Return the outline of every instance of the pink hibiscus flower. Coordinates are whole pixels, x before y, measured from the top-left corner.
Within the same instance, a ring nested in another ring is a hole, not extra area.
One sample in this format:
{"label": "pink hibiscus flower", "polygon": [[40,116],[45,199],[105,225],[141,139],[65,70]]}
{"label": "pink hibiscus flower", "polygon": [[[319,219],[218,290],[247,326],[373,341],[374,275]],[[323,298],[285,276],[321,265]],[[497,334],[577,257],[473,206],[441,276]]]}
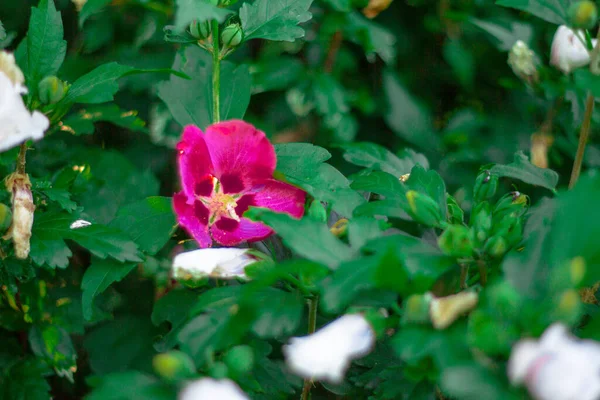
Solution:
{"label": "pink hibiscus flower", "polygon": [[182,139],[177,146],[179,153],[178,161],[183,190],[174,195],[173,202],[178,221],[203,248],[211,247],[213,240],[225,246],[233,246],[245,241],[256,241],[264,239],[274,232],[268,227],[243,217],[243,213],[251,206],[264,207],[279,212],[285,212],[296,218],[302,217],[304,211],[305,193],[292,185],[273,179],[273,175],[276,165],[276,156],[274,148],[263,132],[251,125],[239,119],[215,124],[208,127],[205,134],[196,126],[187,126],[184,130]]}

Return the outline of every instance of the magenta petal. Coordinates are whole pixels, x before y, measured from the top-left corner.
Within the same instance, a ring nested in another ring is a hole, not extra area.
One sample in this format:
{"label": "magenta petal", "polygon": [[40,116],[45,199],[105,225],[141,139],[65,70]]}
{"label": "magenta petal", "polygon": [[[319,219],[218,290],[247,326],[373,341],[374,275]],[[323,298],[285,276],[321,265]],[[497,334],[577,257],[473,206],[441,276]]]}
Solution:
{"label": "magenta petal", "polygon": [[197,126],[185,126],[181,140],[177,145],[179,157],[179,169],[183,187],[184,190],[189,197],[194,197],[197,183],[207,180],[213,173],[213,165],[211,161],[210,154],[202,132]]}
{"label": "magenta petal", "polygon": [[[276,157],[274,148],[262,131],[258,130],[252,125],[240,120],[232,120],[215,124],[208,127],[204,138],[209,149],[216,176],[220,179],[225,176],[229,180],[231,190],[231,184],[239,187],[239,181],[248,189],[254,182],[271,178],[276,166]],[[238,179],[237,183],[234,178]]]}
{"label": "magenta petal", "polygon": [[253,202],[256,207],[261,207],[268,208],[274,211],[287,213],[296,218],[301,218],[304,213],[304,205],[306,196],[305,192],[287,183],[279,181],[273,179],[269,179],[262,184],[252,189],[254,196]]}
{"label": "magenta petal", "polygon": [[207,224],[208,220],[208,211],[199,201],[192,205],[187,203],[187,195],[183,192],[179,192],[173,196],[173,206],[178,219],[178,223],[197,241],[200,247],[205,248],[212,246],[212,240],[208,232],[208,228]]}
{"label": "magenta petal", "polygon": [[[220,228],[218,224],[212,225],[210,229],[214,240],[224,246],[234,246],[244,242],[249,242],[262,240],[271,235],[273,232],[270,228],[261,223],[253,222],[245,218],[241,218],[240,222],[235,229],[231,231]],[[230,228],[228,225],[226,228]]]}

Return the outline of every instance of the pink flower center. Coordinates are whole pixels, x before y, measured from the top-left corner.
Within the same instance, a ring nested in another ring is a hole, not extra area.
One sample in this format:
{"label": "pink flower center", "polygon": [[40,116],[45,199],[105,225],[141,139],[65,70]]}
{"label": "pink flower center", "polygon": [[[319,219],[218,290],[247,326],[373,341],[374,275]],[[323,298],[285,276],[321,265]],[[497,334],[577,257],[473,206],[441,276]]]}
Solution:
{"label": "pink flower center", "polygon": [[237,201],[241,196],[241,194],[235,194],[225,193],[221,183],[216,177],[209,175],[196,185],[196,197],[208,210],[208,222],[210,226],[220,219],[224,218],[238,222],[240,221],[240,216],[236,213]]}

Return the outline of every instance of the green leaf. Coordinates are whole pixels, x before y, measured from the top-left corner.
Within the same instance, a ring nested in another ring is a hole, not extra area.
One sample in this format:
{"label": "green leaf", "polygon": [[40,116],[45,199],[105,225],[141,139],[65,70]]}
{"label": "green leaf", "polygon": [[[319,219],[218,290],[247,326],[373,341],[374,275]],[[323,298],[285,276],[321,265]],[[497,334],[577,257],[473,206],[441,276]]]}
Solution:
{"label": "green leaf", "polygon": [[540,168],[530,163],[527,157],[520,151],[515,154],[513,163],[506,165],[496,165],[489,171],[499,177],[507,177],[520,180],[531,185],[540,186],[548,189],[554,192],[559,179],[558,174],[550,169]]}
{"label": "green leaf", "polygon": [[302,78],[305,71],[304,64],[298,59],[288,56],[282,56],[275,58],[267,58],[258,61],[251,66],[252,82],[252,93],[262,93],[271,91],[284,90],[292,86]]}
{"label": "green leaf", "polygon": [[258,337],[265,338],[272,338],[285,337],[294,333],[300,324],[302,317],[304,305],[303,298],[297,293],[291,293],[269,287],[252,292],[251,299],[248,306],[254,307],[257,311],[258,318],[252,323],[252,330]]}
{"label": "green leaf", "polygon": [[289,144],[276,144],[275,148],[277,159],[277,165],[276,170],[284,175],[291,182],[296,184],[305,183],[317,176],[320,165],[331,158],[331,154],[325,149],[321,147],[306,143],[291,143]]}
{"label": "green leaf", "polygon": [[297,25],[306,22],[312,18],[312,14],[308,12],[313,0],[255,0],[253,4],[248,3],[244,3],[241,8],[239,13],[246,40],[257,39],[264,39],[278,41],[288,41],[292,42],[305,36],[304,29]]}
{"label": "green leaf", "polygon": [[173,400],[176,396],[175,390],[166,383],[161,381],[150,374],[146,374],[136,371],[128,371],[124,372],[114,373],[102,377],[102,381],[90,394],[85,397],[89,400],[124,400]]}
{"label": "green leaf", "polygon": [[31,90],[36,91],[38,82],[45,77],[51,75],[56,75],[64,60],[66,54],[67,44],[63,39],[63,26],[60,12],[57,11],[53,0],[41,0],[37,9],[33,7],[26,42],[27,64],[21,66],[27,77],[27,84]]}
{"label": "green leaf", "polygon": [[100,66],[76,80],[71,86],[66,96],[59,104],[64,105],[69,105],[75,103],[95,104],[108,102],[114,100],[114,94],[118,91],[119,87],[117,80],[126,74],[135,70],[133,67],[121,65],[115,62],[111,62]]}
{"label": "green leaf", "polygon": [[405,195],[407,191],[405,185],[403,185],[399,179],[399,175],[391,175],[390,173],[381,171],[374,171],[367,174],[356,176],[351,185],[352,189],[376,193],[391,198],[395,201],[406,203]]}
{"label": "green leaf", "polygon": [[50,392],[51,388],[44,376],[50,375],[50,371],[45,363],[38,359],[32,357],[28,357],[15,363],[9,368],[3,371],[2,375],[0,375],[0,394],[3,399],[30,400],[47,400],[51,399]]}
{"label": "green leaf", "polygon": [[444,393],[456,398],[471,400],[482,399],[496,400],[513,399],[522,398],[514,393],[511,393],[505,380],[502,380],[480,365],[473,362],[473,363],[448,368],[444,370],[441,379],[441,386],[444,390]]}
{"label": "green leaf", "polygon": [[476,66],[474,57],[471,51],[468,50],[460,40],[456,39],[446,40],[443,50],[444,59],[451,67],[460,84],[468,88],[472,88],[474,83]]}
{"label": "green leaf", "polygon": [[319,113],[323,115],[333,115],[346,113],[349,111],[349,107],[346,103],[346,95],[343,85],[329,74],[321,73],[314,77],[313,85],[313,89],[316,108]]}
{"label": "green leaf", "polygon": [[396,37],[392,32],[380,25],[368,19],[356,12],[353,12],[347,15],[347,22],[344,26],[346,33],[350,40],[362,46],[367,54],[369,61],[374,62],[376,53],[387,64],[393,64],[396,58],[396,49],[397,41]]}
{"label": "green leaf", "polygon": [[293,250],[300,255],[308,259],[325,264],[334,269],[342,262],[352,259],[355,251],[343,243],[332,234],[325,224],[306,218],[298,221],[287,214],[276,213],[266,209],[250,207],[252,208],[243,215],[255,221],[260,221],[273,228],[275,232],[281,236],[286,244]]}
{"label": "green leaf", "polygon": [[96,224],[72,230],[69,225],[76,220],[75,216],[65,213],[47,212],[40,214],[36,214],[32,231],[31,248],[30,254],[35,263],[41,266],[45,264],[51,267],[65,268],[68,263],[68,257],[72,254],[63,241],[69,239],[88,249],[92,254],[100,258],[111,257],[119,261],[141,261],[136,244],[118,230],[100,224]]}
{"label": "green leaf", "polygon": [[61,188],[54,188],[50,187],[50,188],[41,189],[40,192],[44,195],[51,201],[56,202],[64,210],[71,213],[77,209],[77,204],[71,200],[71,194],[68,190]]}
{"label": "green leaf", "polygon": [[0,41],[6,40],[7,34],[3,25],[1,21],[0,22]]}
{"label": "green leaf", "polygon": [[61,129],[76,134],[92,134],[95,130],[94,123],[102,121],[105,122],[110,122],[118,126],[137,132],[147,132],[145,122],[138,117],[137,111],[124,111],[114,104],[104,104],[102,105],[92,106],[78,111],[76,114],[73,114],[63,120]]}
{"label": "green leaf", "polygon": [[223,23],[229,15],[233,13],[231,10],[223,9],[211,4],[205,0],[176,0],[177,8],[175,18],[175,26],[178,31],[184,31],[190,24],[193,21],[201,22],[215,20],[220,23]]}
{"label": "green leaf", "polygon": [[383,146],[368,142],[356,142],[352,143],[339,145],[344,151],[344,159],[349,162],[356,165],[383,171],[393,175],[399,177],[410,172],[415,164],[414,160],[408,157],[403,158],[399,158]]}
{"label": "green leaf", "polygon": [[111,227],[118,229],[128,235],[139,247],[139,249],[150,255],[156,254],[165,244],[170,238],[176,226],[175,216],[172,209],[172,199],[167,197],[150,197],[146,199],[129,205],[119,210],[116,218],[110,224]]}
{"label": "green leaf", "polygon": [[93,313],[93,302],[96,297],[102,293],[112,284],[120,281],[126,276],[135,268],[137,264],[131,263],[119,263],[113,260],[93,259],[91,264],[85,272],[81,283],[81,287],[83,292],[82,299],[83,315],[86,320],[91,320]]}
{"label": "green leaf", "polygon": [[72,382],[73,378],[73,372],[71,368],[75,367],[77,355],[70,336],[63,328],[53,325],[40,326],[34,325],[29,332],[29,341],[32,351],[37,357],[42,359],[50,366],[54,368],[61,377],[68,377]]}
{"label": "green leaf", "polygon": [[[212,60],[209,54],[197,46],[189,46],[177,54],[173,68],[175,70],[180,70],[193,77],[191,81],[172,76],[169,81],[162,82],[158,86],[158,94],[168,107],[176,121],[182,126],[193,124],[203,129],[210,125],[214,119],[212,114],[213,110],[212,101]],[[228,62],[221,62],[221,76],[228,79],[221,79],[220,92],[221,120],[236,119],[242,119],[249,104],[251,92],[251,78],[248,66],[243,64],[238,66]]]}
{"label": "green leaf", "polygon": [[358,217],[351,220],[348,225],[348,234],[350,243],[353,248],[358,249],[362,248],[364,244],[382,235],[382,230],[379,221],[373,218],[365,217]]}
{"label": "green leaf", "polygon": [[[152,368],[152,358],[156,353],[152,346],[157,330],[152,324],[147,316],[121,315],[110,321],[91,330],[86,336],[83,343],[89,359],[89,365],[95,374],[101,375],[133,369],[150,372]],[[121,394],[125,388],[121,388],[117,393]]]}
{"label": "green leaf", "polygon": [[408,189],[418,191],[416,192],[426,194],[432,198],[438,203],[443,219],[445,219],[447,214],[447,204],[446,189],[444,181],[438,173],[432,170],[427,171],[419,165],[416,165],[411,171],[409,179],[405,182]]}
{"label": "green leaf", "polygon": [[531,25],[513,21],[510,22],[509,27],[505,27],[504,24],[472,18],[469,21],[476,26],[495,38],[499,50],[506,51],[510,51],[514,44],[519,40],[529,44],[531,43],[533,32]]}
{"label": "green leaf", "polygon": [[192,305],[196,304],[198,299],[198,295],[191,291],[183,289],[184,290],[172,290],[158,300],[155,304],[152,313],[151,318],[154,325],[158,326],[167,321],[171,325],[171,330],[162,337],[160,341],[155,344],[155,348],[159,351],[164,352],[174,347],[177,343],[177,335],[184,324],[188,319]]}
{"label": "green leaf", "polygon": [[585,92],[589,90],[595,98],[600,98],[600,77],[594,74],[588,69],[577,69],[574,73],[575,83],[578,88]]}
{"label": "green leaf", "polygon": [[513,8],[528,12],[544,20],[557,25],[568,24],[567,11],[570,1],[568,0],[497,0],[496,4],[501,6]]}
{"label": "green leaf", "polygon": [[87,0],[79,13],[79,18],[78,23],[80,28],[83,27],[87,19],[91,17],[91,16],[100,12],[107,6],[111,3],[111,0]]}
{"label": "green leaf", "polygon": [[440,141],[433,126],[431,113],[418,101],[413,97],[401,83],[397,76],[388,69],[383,76],[385,92],[388,104],[388,109],[385,115],[386,122],[399,137],[427,152],[433,152],[440,147]]}

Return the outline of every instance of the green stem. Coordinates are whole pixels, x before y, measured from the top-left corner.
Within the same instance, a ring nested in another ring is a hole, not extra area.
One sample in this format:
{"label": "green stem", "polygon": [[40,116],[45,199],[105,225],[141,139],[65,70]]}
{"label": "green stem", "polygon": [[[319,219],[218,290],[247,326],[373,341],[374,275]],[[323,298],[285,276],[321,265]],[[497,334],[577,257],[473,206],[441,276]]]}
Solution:
{"label": "green stem", "polygon": [[585,152],[586,145],[588,141],[590,128],[594,105],[594,96],[590,93],[588,93],[586,103],[583,122],[581,127],[577,152],[575,158],[569,185],[569,189],[572,189],[575,185],[580,175]]}
{"label": "green stem", "polygon": [[593,47],[592,37],[589,31],[587,30],[585,30],[585,38],[586,46],[588,49],[589,50],[593,50],[594,46]]}
{"label": "green stem", "polygon": [[[318,297],[316,296],[313,298],[308,300],[309,311],[308,322],[308,334],[314,333],[316,329],[316,324],[318,304]],[[312,379],[307,379],[304,380],[303,392],[302,390],[301,400],[310,400],[310,391],[313,385]]]}
{"label": "green stem", "polygon": [[212,87],[213,107],[213,122],[215,123],[220,122],[220,65],[219,34],[219,25],[217,21],[213,19],[212,24],[212,36],[213,48],[212,52],[213,56],[213,83]]}

